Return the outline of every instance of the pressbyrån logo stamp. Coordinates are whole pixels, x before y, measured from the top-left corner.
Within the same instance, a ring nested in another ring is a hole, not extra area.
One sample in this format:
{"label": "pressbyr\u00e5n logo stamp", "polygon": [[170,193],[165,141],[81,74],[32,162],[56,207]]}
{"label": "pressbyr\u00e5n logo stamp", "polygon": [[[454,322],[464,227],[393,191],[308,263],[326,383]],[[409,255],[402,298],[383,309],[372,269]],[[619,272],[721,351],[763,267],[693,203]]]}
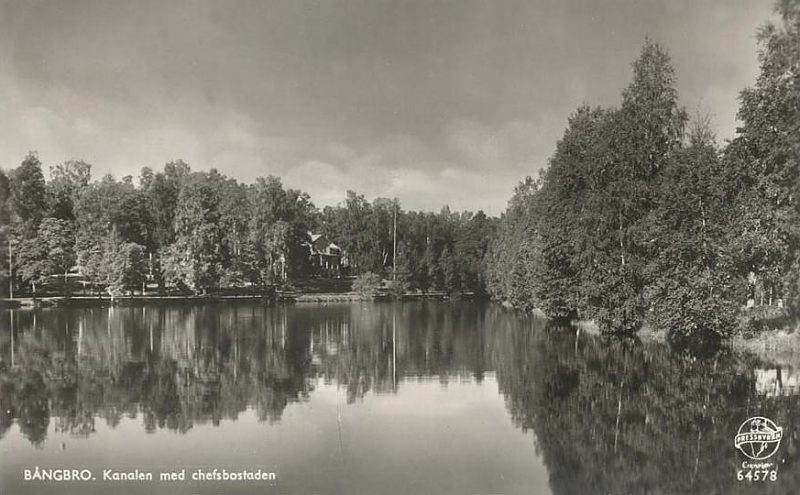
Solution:
{"label": "pressbyr\u00e5n logo stamp", "polygon": [[747,457],[754,460],[766,460],[776,453],[779,447],[781,441],[783,430],[768,418],[757,416],[745,420],[741,425],[735,437],[734,445],[739,450]]}

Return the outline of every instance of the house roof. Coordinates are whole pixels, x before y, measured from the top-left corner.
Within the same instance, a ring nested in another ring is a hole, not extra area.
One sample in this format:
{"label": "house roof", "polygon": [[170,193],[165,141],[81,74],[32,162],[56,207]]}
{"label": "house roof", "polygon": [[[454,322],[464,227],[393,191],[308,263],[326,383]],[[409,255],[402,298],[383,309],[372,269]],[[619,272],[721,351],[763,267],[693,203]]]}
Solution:
{"label": "house roof", "polygon": [[323,234],[314,234],[309,231],[308,233],[310,240],[310,244],[314,245],[320,240],[323,242],[325,247],[329,249],[334,248],[332,249],[337,249],[341,251],[341,247],[331,241]]}

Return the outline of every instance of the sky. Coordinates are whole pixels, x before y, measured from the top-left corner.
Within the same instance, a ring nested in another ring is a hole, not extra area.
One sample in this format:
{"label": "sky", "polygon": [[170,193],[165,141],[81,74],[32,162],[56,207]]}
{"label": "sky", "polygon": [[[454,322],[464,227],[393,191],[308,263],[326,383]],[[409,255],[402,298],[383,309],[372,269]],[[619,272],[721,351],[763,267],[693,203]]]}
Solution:
{"label": "sky", "polygon": [[691,114],[710,115],[720,143],[735,135],[738,92],[755,81],[758,71],[756,29],[772,17],[772,0],[549,0],[509,1],[437,0],[103,1],[0,1],[0,169],[16,168],[28,152],[36,149],[45,168],[75,158],[92,164],[93,175],[137,176],[144,165],[159,170],[169,161],[182,158],[195,170],[215,169],[245,182],[273,173],[288,186],[308,191],[317,207],[341,203],[349,189],[368,197],[398,197],[405,209],[439,210],[446,203],[452,210],[481,210],[497,216],[504,210],[516,183],[546,167],[571,113],[583,104],[615,107],[631,77],[631,65],[648,37],[665,46],[673,59],[681,102]]}

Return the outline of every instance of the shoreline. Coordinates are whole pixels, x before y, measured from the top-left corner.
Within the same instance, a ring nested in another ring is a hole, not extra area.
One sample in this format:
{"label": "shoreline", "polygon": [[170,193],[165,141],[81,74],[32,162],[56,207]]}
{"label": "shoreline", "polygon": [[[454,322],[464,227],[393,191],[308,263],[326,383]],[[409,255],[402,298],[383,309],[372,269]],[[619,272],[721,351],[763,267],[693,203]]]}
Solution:
{"label": "shoreline", "polygon": [[[388,294],[379,294],[368,296],[355,292],[277,292],[261,295],[247,294],[168,295],[162,296],[153,295],[122,297],[112,300],[107,297],[76,296],[70,297],[61,296],[33,298],[0,299],[0,309],[27,309],[57,307],[92,307],[157,305],[166,303],[201,304],[243,301],[262,301],[266,304],[285,303],[312,304],[344,302],[385,301],[392,300]],[[724,342],[727,347],[735,351],[747,352],[767,361],[775,361],[800,364],[800,328],[786,328],[764,330],[758,334],[746,336],[741,334],[732,336]],[[440,292],[423,293],[406,293],[399,299],[404,301],[423,300],[473,299],[473,294],[451,295]],[[635,335],[643,342],[667,343],[666,334],[646,325]],[[575,330],[591,335],[601,335],[597,325],[592,320],[576,320],[569,323]],[[510,303],[493,301],[505,309],[517,311]],[[538,309],[526,314],[541,318],[546,318],[543,312]]]}
{"label": "shoreline", "polygon": [[265,300],[272,301],[276,299],[274,295],[178,295],[154,296],[148,295],[144,296],[125,296],[112,299],[108,297],[76,296],[67,297],[63,296],[55,296],[28,298],[0,299],[0,308],[4,309],[78,306],[99,306],[160,303],[165,302],[221,302],[231,300]]}
{"label": "shoreline", "polygon": [[[388,294],[377,294],[369,296],[354,292],[279,292],[261,295],[247,294],[166,295],[140,295],[117,297],[112,300],[108,297],[86,296],[53,296],[33,298],[29,297],[9,299],[5,298],[0,299],[0,309],[39,308],[46,307],[101,306],[118,306],[141,305],[168,303],[218,303],[232,301],[256,301],[260,300],[270,303],[280,302],[299,303],[346,302],[367,301],[385,301],[391,299]],[[429,292],[425,294],[419,293],[407,293],[401,296],[400,300],[414,300],[433,299],[438,300],[461,299],[471,299],[475,296],[471,294],[450,295],[440,292]]]}
{"label": "shoreline", "polygon": [[[783,328],[767,329],[752,335],[735,334],[723,342],[726,348],[739,352],[747,352],[765,361],[800,366],[800,324],[793,328],[789,325]],[[666,332],[654,329],[648,325],[644,325],[635,335],[643,342],[667,343],[667,337]],[[573,320],[568,323],[577,331],[596,336],[602,334],[595,322],[591,320]],[[509,301],[497,301],[501,306],[509,310],[518,311]],[[543,311],[536,309],[526,314],[547,319]],[[763,318],[768,320],[768,315]]]}
{"label": "shoreline", "polygon": [[730,346],[733,350],[747,352],[767,361],[771,361],[800,367],[800,329],[795,328],[794,330],[788,329],[767,330],[755,336],[747,337],[740,335],[735,336],[730,339]]}

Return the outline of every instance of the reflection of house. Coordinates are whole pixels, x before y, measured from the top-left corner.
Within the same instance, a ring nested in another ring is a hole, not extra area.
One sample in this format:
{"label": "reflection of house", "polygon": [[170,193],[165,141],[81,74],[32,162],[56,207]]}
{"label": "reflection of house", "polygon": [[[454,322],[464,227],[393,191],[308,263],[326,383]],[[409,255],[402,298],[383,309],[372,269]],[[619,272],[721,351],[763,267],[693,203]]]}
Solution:
{"label": "reflection of house", "polygon": [[791,367],[783,366],[779,366],[773,369],[755,369],[756,381],[756,387],[757,393],[771,397],[785,395],[793,395],[800,394],[800,373]]}
{"label": "reflection of house", "polygon": [[327,319],[312,330],[309,343],[310,347],[309,351],[312,357],[312,364],[317,365],[321,365],[325,357],[337,356],[342,351],[348,348],[349,330],[349,321],[346,319],[339,320],[335,319]]}
{"label": "reflection of house", "polygon": [[311,263],[314,270],[323,275],[330,276],[341,275],[343,268],[348,267],[346,256],[342,249],[331,241],[328,237],[323,234],[315,234],[308,232],[309,238],[306,243],[309,249],[309,254]]}

